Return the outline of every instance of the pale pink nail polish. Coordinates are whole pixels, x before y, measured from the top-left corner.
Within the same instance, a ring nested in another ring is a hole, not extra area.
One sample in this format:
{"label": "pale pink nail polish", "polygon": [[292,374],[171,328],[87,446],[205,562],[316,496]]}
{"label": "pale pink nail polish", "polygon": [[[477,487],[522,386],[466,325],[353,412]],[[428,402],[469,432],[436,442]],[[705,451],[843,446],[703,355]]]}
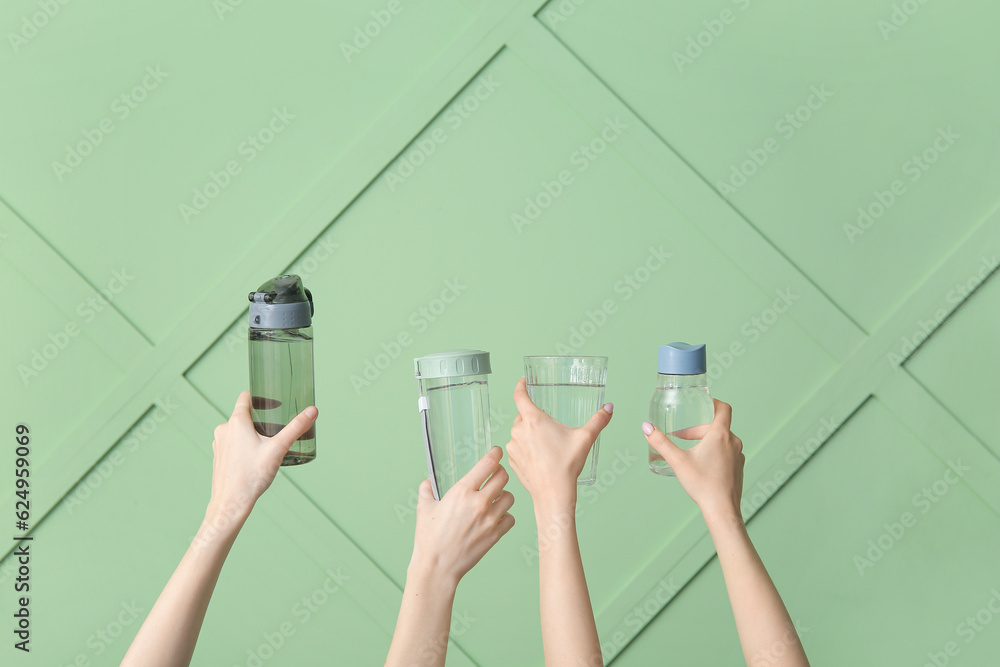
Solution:
{"label": "pale pink nail polish", "polygon": [[602,406],[605,412],[609,413],[607,414],[612,414],[614,408],[613,403],[608,402],[610,403],[607,403]]}
{"label": "pale pink nail polish", "polygon": [[647,435],[651,435],[654,429],[653,425],[649,422],[643,422],[642,427],[643,432]]}

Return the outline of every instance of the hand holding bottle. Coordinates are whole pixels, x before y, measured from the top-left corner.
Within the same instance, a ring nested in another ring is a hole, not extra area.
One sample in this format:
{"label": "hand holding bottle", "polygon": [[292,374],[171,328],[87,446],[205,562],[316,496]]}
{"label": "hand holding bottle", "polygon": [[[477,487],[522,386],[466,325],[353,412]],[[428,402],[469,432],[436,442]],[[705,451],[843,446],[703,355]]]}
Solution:
{"label": "hand holding bottle", "polygon": [[668,437],[648,422],[643,422],[643,430],[649,443],[670,466],[686,492],[696,503],[704,514],[722,514],[740,516],[740,501],[742,493],[744,458],[742,451],[742,441],[730,431],[732,410],[730,405],[716,399],[714,403],[715,414],[711,424],[692,427],[677,432],[678,437],[688,440],[701,440],[691,449],[681,449]]}
{"label": "hand holding bottle", "polygon": [[227,556],[256,501],[271,484],[289,447],[313,425],[318,414],[314,406],[307,407],[271,438],[257,433],[251,418],[250,391],[244,391],[239,395],[230,419],[216,428],[212,445],[214,451],[211,496],[202,525],[184,556],[144,621],[122,661],[121,665],[186,665],[190,662],[213,591]]}
{"label": "hand holding bottle", "polygon": [[575,504],[578,478],[586,462],[591,446],[611,419],[613,404],[607,403],[595,413],[587,423],[577,429],[565,426],[548,415],[533,403],[526,390],[526,380],[522,377],[515,386],[514,399],[518,409],[511,431],[511,441],[507,447],[510,463],[518,478],[531,495],[535,505],[564,504],[569,501]]}
{"label": "hand holding bottle", "polygon": [[711,424],[692,427],[676,432],[679,438],[701,441],[689,449],[679,448],[665,435],[648,422],[643,422],[643,430],[649,443],[670,465],[686,492],[699,506],[716,550],[725,581],[746,664],[766,664],[785,667],[808,667],[809,663],[785,605],[750,539],[740,508],[745,460],[742,441],[731,432],[732,409],[729,404],[714,399],[715,416]]}
{"label": "hand holding bottle", "polygon": [[277,434],[271,437],[263,436],[256,431],[251,418],[250,391],[244,391],[239,395],[230,419],[215,428],[213,446],[214,454],[212,488],[208,514],[210,518],[220,513],[237,518],[245,519],[256,501],[273,481],[286,453],[295,441],[312,427],[318,414],[317,409],[313,406],[308,407],[295,417]]}
{"label": "hand holding bottle", "polygon": [[510,478],[499,462],[503,453],[499,447],[494,447],[438,501],[434,499],[430,480],[424,480],[419,487],[414,548],[407,574],[400,611],[385,665],[391,667],[443,667],[446,656],[454,599],[459,581],[514,525],[514,519],[508,512],[514,501],[514,496],[503,488]]}
{"label": "hand holding bottle", "polygon": [[525,377],[516,384],[514,398],[518,409],[507,448],[511,466],[532,497],[539,540],[539,596],[544,662],[549,666],[603,664],[594,615],[585,577],[576,529],[575,514],[577,495],[577,480],[585,464],[592,445],[612,418],[613,406],[610,402],[598,409],[586,424],[577,428],[565,426],[551,417],[533,403],[527,392]]}
{"label": "hand holding bottle", "polygon": [[419,486],[414,547],[410,568],[431,570],[456,584],[514,524],[514,517],[508,513],[514,502],[514,496],[504,489],[510,476],[499,462],[503,454],[501,447],[494,447],[438,501],[434,499],[429,481],[425,480]]}

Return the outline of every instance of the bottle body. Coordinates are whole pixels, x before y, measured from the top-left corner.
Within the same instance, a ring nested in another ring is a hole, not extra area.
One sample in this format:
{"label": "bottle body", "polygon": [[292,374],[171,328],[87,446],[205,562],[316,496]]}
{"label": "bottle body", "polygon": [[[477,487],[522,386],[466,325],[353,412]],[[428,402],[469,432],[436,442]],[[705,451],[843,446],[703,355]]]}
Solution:
{"label": "bottle body", "polygon": [[[279,329],[249,329],[249,365],[252,419],[257,432],[272,437],[304,409],[314,404],[313,339],[311,326],[297,328]],[[315,423],[291,447],[282,462],[283,466],[303,464],[312,461],[316,455]]]}
{"label": "bottle body", "polygon": [[[690,375],[678,375],[658,373],[658,385],[651,398],[649,420],[654,426],[669,437],[680,448],[687,449],[697,444],[698,439],[685,439],[679,437],[675,434],[683,429],[711,423],[714,417],[714,405],[708,389],[705,373]],[[649,446],[649,467],[653,473],[665,476],[675,476],[674,472],[659,453]]]}
{"label": "bottle body", "polygon": [[426,425],[429,442],[429,474],[434,477],[439,499],[491,449],[490,412],[488,382],[488,375],[481,374],[455,377],[421,378],[420,383],[421,395],[427,398]]}

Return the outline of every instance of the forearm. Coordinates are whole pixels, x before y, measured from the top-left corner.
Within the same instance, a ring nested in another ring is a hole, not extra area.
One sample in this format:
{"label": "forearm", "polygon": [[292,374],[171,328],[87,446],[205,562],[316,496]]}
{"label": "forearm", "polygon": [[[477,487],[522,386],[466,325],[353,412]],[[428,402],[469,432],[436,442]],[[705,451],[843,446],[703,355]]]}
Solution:
{"label": "forearm", "polygon": [[432,569],[412,564],[408,570],[399,615],[385,665],[389,667],[439,667],[444,665],[449,635],[454,599],[458,581],[449,577],[435,573]]}
{"label": "forearm", "polygon": [[798,667],[809,665],[788,612],[750,539],[738,510],[732,511],[705,513],[705,519],[718,555],[745,659],[748,665],[760,665]]}
{"label": "forearm", "polygon": [[246,518],[243,512],[218,512],[210,509],[190,546],[139,630],[121,664],[125,666],[137,665],[171,667],[189,665],[210,600],[225,560]]}
{"label": "forearm", "polygon": [[535,506],[539,542],[540,612],[545,663],[547,667],[566,665],[574,667],[603,665],[596,625],[585,577],[576,531],[575,501]]}

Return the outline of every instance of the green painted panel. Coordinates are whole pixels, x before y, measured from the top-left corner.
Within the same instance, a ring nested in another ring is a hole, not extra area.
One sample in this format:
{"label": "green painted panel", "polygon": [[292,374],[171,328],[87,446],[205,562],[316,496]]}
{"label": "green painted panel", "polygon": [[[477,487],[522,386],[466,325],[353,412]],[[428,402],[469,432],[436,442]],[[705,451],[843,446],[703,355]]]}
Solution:
{"label": "green painted panel", "polygon": [[[1000,627],[970,622],[1000,589],[994,556],[1000,547],[1000,517],[977,497],[948,463],[934,456],[921,441],[874,399],[868,402],[751,521],[750,533],[801,634],[802,640],[814,664],[923,664],[928,654],[944,651],[947,642],[956,642],[962,664],[990,664],[1000,647]],[[711,562],[625,651],[615,665],[647,665],[652,655],[668,655],[679,664],[738,664],[742,656],[717,559]],[[960,459],[953,460],[959,473],[968,464]]]}
{"label": "green painted panel", "polygon": [[986,280],[907,362],[906,367],[940,402],[1000,459],[1000,438],[996,426],[997,393],[991,382],[986,387],[980,379],[997,377],[1000,373],[1000,349],[996,343],[1000,338],[1000,280],[995,272],[987,278],[987,271],[998,264],[995,256],[985,256],[981,265],[971,272],[967,282],[954,285],[947,293],[946,298],[961,299],[986,278]]}
{"label": "green painted panel", "polygon": [[[998,6],[987,3],[920,3],[912,17],[891,1],[816,4],[719,0],[698,3],[614,2],[595,0],[582,4],[552,0],[537,16],[691,165],[868,332],[873,331],[927,273],[998,203],[990,184],[1000,176],[1000,130],[994,120],[1000,110],[1000,89],[996,77],[983,76],[1000,65],[990,26],[997,18]],[[859,224],[859,207],[872,210]]]}
{"label": "green painted panel", "polygon": [[[400,10],[393,15],[385,1],[354,3],[241,3],[231,12],[217,12],[212,3],[186,1],[168,4],[134,3],[123,9],[112,5],[66,6],[24,46],[0,50],[0,77],[18,105],[4,105],[0,118],[5,126],[19,128],[0,137],[0,195],[95,285],[103,281],[107,265],[137,267],[134,286],[121,296],[120,307],[147,337],[157,342],[229,269],[384,112],[424,72],[473,18],[457,1],[425,4],[391,3]],[[6,26],[39,9],[36,2],[5,4]]]}
{"label": "green painted panel", "polygon": [[[834,369],[830,358],[793,322],[772,309],[795,308],[798,294],[764,295],[611,148],[590,160],[578,149],[594,140],[594,133],[515,56],[504,51],[297,261],[298,267],[315,269],[308,283],[315,296],[317,402],[321,411],[317,463],[286,474],[401,585],[412,541],[411,491],[426,474],[417,419],[411,357],[439,349],[479,346],[493,353],[494,440],[503,445],[514,413],[511,394],[524,354],[566,351],[611,355],[608,396],[622,407],[602,441],[600,484],[582,494],[581,542],[593,567],[614,566],[590,584],[597,609],[613,598],[638,566],[650,559],[692,515],[691,508],[671,516],[662,537],[650,540],[642,511],[665,484],[644,470],[645,444],[638,429],[654,385],[656,346],[674,339],[704,340],[720,353],[713,366],[719,394],[734,401],[765,391],[792,410]],[[506,663],[534,660],[539,653],[534,529],[527,495],[518,488],[520,523],[463,586],[473,616],[483,619],[458,640],[477,660],[501,650]],[[247,381],[240,320],[186,375],[194,385],[220,407]],[[782,413],[740,412],[739,423],[759,446],[782,422]],[[512,215],[532,216],[524,197],[537,200],[562,171],[571,174],[543,213],[519,229]],[[536,641],[498,647],[494,639],[497,626]],[[369,512],[355,512],[356,498],[369,496],[375,488],[379,495]],[[326,242],[332,258],[313,261]],[[503,608],[483,602],[503,594]],[[784,377],[771,371],[778,364],[789,371]],[[678,501],[682,492],[674,485],[668,493]],[[737,356],[722,354],[738,343]]]}
{"label": "green painted panel", "polygon": [[[32,561],[33,659],[41,664],[111,664],[119,661],[200,524],[211,486],[211,433],[195,444],[185,437],[178,421],[192,418],[182,406],[170,415],[152,408],[70,493],[34,534]],[[256,511],[242,532],[222,573],[201,633],[193,665],[252,664],[251,653],[263,658],[276,645],[274,664],[309,664],[316,655],[336,654],[348,664],[374,664],[383,659],[390,637],[340,588],[353,572],[320,567],[267,515]],[[9,561],[0,566],[5,586],[12,581]],[[349,632],[331,632],[331,628],[349,628]]]}
{"label": "green painted panel", "polygon": [[[996,52],[989,26],[997,8],[983,4],[925,4],[890,31],[895,2],[828,6],[719,0],[706,3],[508,2],[201,3],[63,4],[32,33],[39,2],[16,0],[0,10],[7,43],[0,51],[0,74],[14,103],[0,110],[7,132],[0,140],[0,276],[16,326],[4,327],[3,429],[25,420],[38,438],[33,466],[41,508],[60,503],[37,527],[36,657],[46,664],[109,663],[123,653],[137,625],[132,621],[99,656],[99,635],[134,604],[147,612],[192,536],[209,493],[211,427],[247,383],[245,293],[284,268],[302,275],[315,295],[319,460],[282,472],[235,547],[210,610],[194,664],[252,664],[286,621],[296,630],[265,664],[378,664],[385,653],[413,538],[415,489],[426,474],[410,358],[458,346],[491,350],[494,443],[506,444],[523,354],[569,352],[611,356],[607,394],[617,413],[602,439],[598,483],[581,491],[578,531],[601,630],[620,625],[638,631],[664,600],[640,592],[689,583],[620,656],[620,664],[733,664],[741,660],[722,581],[694,506],[675,482],[648,474],[640,426],[653,388],[656,346],[677,339],[708,343],[713,393],[735,405],[734,429],[746,442],[749,475],[768,477],[818,415],[849,414],[864,396],[874,397],[755,515],[750,529],[802,632],[813,663],[923,663],[953,640],[968,664],[987,664],[999,646],[996,624],[968,633],[1000,584],[992,567],[999,544],[992,459],[974,439],[1000,457],[993,425],[997,279],[988,280],[899,371],[885,343],[916,335],[915,314],[961,303],[969,290],[951,284],[956,267],[993,246],[1000,135]],[[516,527],[464,580],[456,600],[451,661],[487,665],[541,665],[535,530],[528,496],[514,480]],[[115,270],[135,277],[27,384],[16,373],[113,280]],[[318,593],[340,562],[352,579],[303,624],[302,599]],[[861,235],[844,229],[895,180],[906,187]],[[938,128],[960,135],[918,179],[910,156],[933,148]],[[949,485],[942,459],[966,455],[978,466],[963,482]],[[54,164],[79,142],[99,144],[68,171]],[[887,553],[859,574],[854,557],[891,538]],[[947,490],[925,513],[914,494],[936,484]],[[904,511],[916,518],[897,542],[891,532]],[[722,184],[757,155],[745,184]],[[184,406],[160,423],[152,404]],[[10,586],[10,559],[0,564],[0,586]],[[674,61],[692,38],[691,62]],[[865,339],[838,309],[874,336]]]}
{"label": "green painted panel", "polygon": [[[32,460],[33,469],[44,478],[60,467],[63,459],[70,456],[81,445],[71,438],[75,430],[124,377],[122,369],[93,342],[90,323],[95,321],[97,314],[85,301],[69,315],[36,289],[31,280],[10,264],[4,257],[0,257],[0,274],[3,278],[7,314],[30,313],[30,318],[19,317],[16,324],[6,326],[1,340],[5,350],[2,369],[4,379],[0,391],[5,427],[26,422],[36,443]],[[39,506],[55,503],[66,490],[43,484],[34,491]],[[5,483],[2,487],[5,504],[12,487]],[[88,378],[85,390],[79,380]]]}

